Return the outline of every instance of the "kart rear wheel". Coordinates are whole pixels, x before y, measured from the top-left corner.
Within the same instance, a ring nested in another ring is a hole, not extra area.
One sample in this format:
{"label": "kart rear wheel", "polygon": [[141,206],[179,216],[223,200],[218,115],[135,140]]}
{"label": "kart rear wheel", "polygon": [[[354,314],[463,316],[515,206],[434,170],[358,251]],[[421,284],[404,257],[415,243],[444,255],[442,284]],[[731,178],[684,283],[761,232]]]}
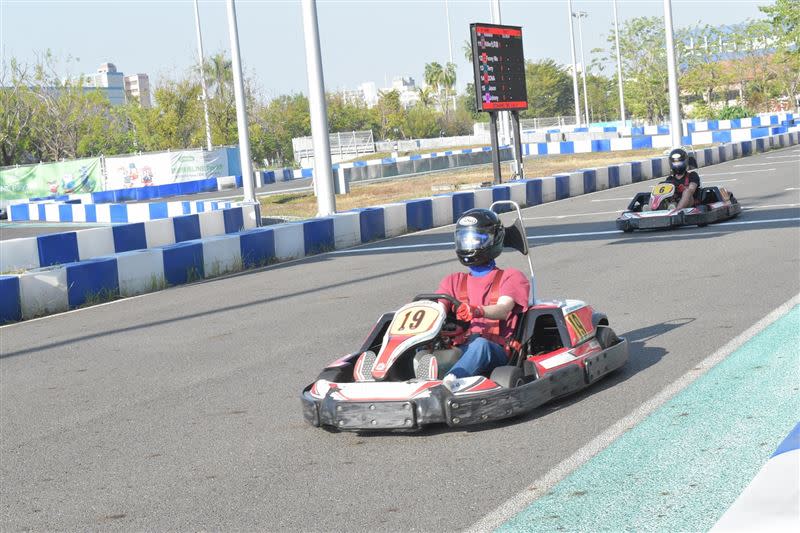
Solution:
{"label": "kart rear wheel", "polygon": [[619,343],[619,339],[613,330],[608,326],[599,325],[597,329],[595,337],[603,349],[606,349]]}
{"label": "kart rear wheel", "polygon": [[524,377],[522,369],[520,367],[507,365],[495,368],[491,374],[490,379],[499,385],[503,388],[512,388],[520,386],[524,384]]}

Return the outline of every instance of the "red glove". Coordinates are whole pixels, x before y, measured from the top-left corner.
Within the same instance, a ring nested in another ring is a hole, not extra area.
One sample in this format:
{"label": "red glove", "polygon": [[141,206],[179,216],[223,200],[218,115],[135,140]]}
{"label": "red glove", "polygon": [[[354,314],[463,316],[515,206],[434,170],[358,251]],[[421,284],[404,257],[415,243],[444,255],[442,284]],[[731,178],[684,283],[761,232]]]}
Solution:
{"label": "red glove", "polygon": [[458,319],[463,321],[468,322],[476,318],[480,318],[484,316],[484,310],[482,306],[472,306],[467,303],[461,303],[457,311],[456,315]]}

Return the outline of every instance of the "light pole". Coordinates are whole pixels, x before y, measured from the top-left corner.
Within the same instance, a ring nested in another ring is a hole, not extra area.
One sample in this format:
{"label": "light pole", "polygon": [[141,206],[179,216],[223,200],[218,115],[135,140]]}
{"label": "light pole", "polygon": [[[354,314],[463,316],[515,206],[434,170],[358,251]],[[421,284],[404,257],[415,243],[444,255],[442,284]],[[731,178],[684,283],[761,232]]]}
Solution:
{"label": "light pole", "polygon": [[[444,0],[446,13],[447,25],[448,48],[449,56],[449,63],[453,64],[452,42],[450,21],[448,0]],[[456,106],[456,96],[457,95],[453,94],[452,99],[454,113]]]}
{"label": "light pole", "polygon": [[309,88],[309,100],[313,147],[314,151],[314,180],[316,187],[318,209],[317,216],[332,216],[336,211],[335,200],[326,105],[316,5],[316,0],[302,0],[302,11],[308,82]]}
{"label": "light pole", "polygon": [[[238,36],[238,32],[234,0],[227,0],[227,13],[232,60],[232,68],[236,109],[241,169],[244,189],[244,203],[256,204],[254,192],[254,177],[251,158],[245,97]],[[256,223],[260,225],[259,211],[256,209]]]}
{"label": "light pole", "polygon": [[615,33],[618,78],[619,97],[620,107],[620,116],[623,128],[625,125],[626,115],[625,111],[624,98],[622,73],[620,47],[617,10],[617,0],[613,0],[613,6]]}
{"label": "light pole", "polygon": [[588,95],[586,81],[586,62],[585,64],[582,36],[582,28],[581,19],[587,16],[587,13],[582,10],[572,14],[578,20],[579,34],[579,41],[581,64],[582,83],[583,87],[584,105],[584,114],[587,127],[590,123],[589,116]]}
{"label": "light pole", "polygon": [[198,49],[201,81],[201,89],[204,111],[205,124],[207,144],[207,148],[210,152],[212,149],[212,142],[208,111],[206,82],[204,74],[204,56],[203,52],[201,31],[199,15],[198,0],[194,0],[194,7],[196,27],[196,33],[198,45]]}
{"label": "light pole", "polygon": [[575,111],[576,126],[579,126],[581,122],[580,113],[579,90],[578,92],[577,74],[576,59],[574,39],[574,34],[572,20],[572,1],[568,0],[567,4],[568,6],[568,17],[569,27],[570,43],[572,67],[573,87]]}
{"label": "light pole", "polygon": [[670,108],[670,131],[672,144],[673,148],[681,146],[682,142],[682,125],[680,113],[679,92],[677,78],[677,72],[675,56],[673,28],[672,19],[671,0],[664,0],[664,10],[665,30],[667,54],[668,79]]}

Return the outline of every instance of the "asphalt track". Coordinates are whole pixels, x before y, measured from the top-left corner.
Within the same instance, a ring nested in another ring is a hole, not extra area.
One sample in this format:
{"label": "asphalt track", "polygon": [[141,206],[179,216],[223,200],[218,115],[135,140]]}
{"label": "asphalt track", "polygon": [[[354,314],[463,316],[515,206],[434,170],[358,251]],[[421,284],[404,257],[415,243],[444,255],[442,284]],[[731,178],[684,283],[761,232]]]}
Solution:
{"label": "asphalt track", "polygon": [[[468,528],[508,499],[532,489],[530,484],[687,373],[707,357],[800,291],[800,148],[794,147],[706,168],[704,182],[718,181],[733,191],[747,209],[733,223],[655,233],[622,234],[614,229],[615,212],[647,185],[635,184],[525,210],[541,297],[580,297],[607,313],[616,332],[629,338],[632,356],[626,367],[583,393],[546,406],[528,416],[471,430],[436,429],[409,435],[331,433],[305,425],[300,412],[299,393],[324,364],[356,348],[378,316],[435,287],[442,276],[458,268],[449,242],[452,226],[347,250],[0,328],[0,428],[0,529],[261,529],[283,531],[452,530]],[[508,252],[499,259],[501,266],[526,267],[522,256]]]}

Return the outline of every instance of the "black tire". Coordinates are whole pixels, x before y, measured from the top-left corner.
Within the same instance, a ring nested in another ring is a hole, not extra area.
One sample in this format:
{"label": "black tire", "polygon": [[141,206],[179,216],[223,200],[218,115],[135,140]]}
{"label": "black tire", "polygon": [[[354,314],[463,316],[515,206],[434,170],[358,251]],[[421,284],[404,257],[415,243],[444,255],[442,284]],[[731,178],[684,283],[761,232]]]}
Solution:
{"label": "black tire", "polygon": [[631,227],[627,227],[623,229],[623,232],[627,233],[631,233],[635,230]]}
{"label": "black tire", "polygon": [[619,343],[619,339],[613,330],[608,326],[602,326],[597,326],[597,329],[595,337],[603,349],[606,349]]}
{"label": "black tire", "polygon": [[490,379],[499,385],[503,388],[512,388],[520,386],[524,384],[524,377],[522,369],[520,367],[507,365],[508,366],[501,366],[494,369],[491,374]]}

